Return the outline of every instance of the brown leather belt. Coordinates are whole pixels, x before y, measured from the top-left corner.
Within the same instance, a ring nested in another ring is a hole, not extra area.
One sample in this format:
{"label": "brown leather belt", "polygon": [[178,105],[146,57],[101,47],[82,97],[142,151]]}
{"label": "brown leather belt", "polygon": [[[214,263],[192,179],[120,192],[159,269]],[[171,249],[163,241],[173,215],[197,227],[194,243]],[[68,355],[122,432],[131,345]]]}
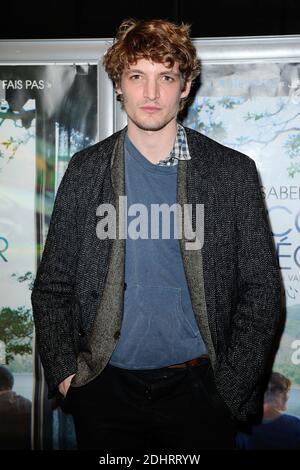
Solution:
{"label": "brown leather belt", "polygon": [[185,362],[168,366],[170,368],[183,368],[192,367],[198,365],[204,361],[205,359],[205,361],[210,358],[209,357],[208,355],[202,355],[202,356],[195,358],[192,359]]}

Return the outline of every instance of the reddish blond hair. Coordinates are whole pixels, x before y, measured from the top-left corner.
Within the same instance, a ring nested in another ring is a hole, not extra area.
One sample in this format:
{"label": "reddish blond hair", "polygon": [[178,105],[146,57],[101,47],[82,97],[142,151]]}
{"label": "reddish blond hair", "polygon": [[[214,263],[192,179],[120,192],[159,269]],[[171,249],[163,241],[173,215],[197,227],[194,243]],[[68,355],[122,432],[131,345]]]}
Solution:
{"label": "reddish blond hair", "polygon": [[114,43],[107,51],[103,60],[103,64],[108,75],[113,82],[115,87],[120,85],[121,76],[124,70],[141,59],[145,59],[159,63],[163,63],[172,68],[176,61],[179,65],[179,70],[183,79],[184,88],[187,81],[189,80],[193,81],[200,73],[200,61],[197,57],[196,50],[191,41],[189,36],[190,26],[186,24],[177,25],[168,21],[160,19],[148,20],[140,20],[128,19],[123,21],[118,30]]}

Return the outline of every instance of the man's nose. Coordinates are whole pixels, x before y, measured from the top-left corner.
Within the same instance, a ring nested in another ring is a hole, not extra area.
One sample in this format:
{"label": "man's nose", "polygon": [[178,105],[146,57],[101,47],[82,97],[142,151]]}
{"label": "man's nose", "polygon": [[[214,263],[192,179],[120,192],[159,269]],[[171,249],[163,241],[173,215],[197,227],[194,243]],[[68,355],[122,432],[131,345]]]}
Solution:
{"label": "man's nose", "polygon": [[159,90],[159,85],[157,81],[153,79],[150,79],[146,81],[144,89],[144,98],[146,98],[152,101],[158,99],[160,95]]}

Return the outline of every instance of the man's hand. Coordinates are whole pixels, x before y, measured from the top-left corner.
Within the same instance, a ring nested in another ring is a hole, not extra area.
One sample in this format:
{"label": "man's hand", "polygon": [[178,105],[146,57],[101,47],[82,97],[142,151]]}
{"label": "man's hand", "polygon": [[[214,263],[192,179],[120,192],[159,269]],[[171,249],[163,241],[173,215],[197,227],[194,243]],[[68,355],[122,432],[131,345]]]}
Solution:
{"label": "man's hand", "polygon": [[65,397],[66,397],[67,393],[71,383],[72,378],[76,375],[74,374],[72,374],[59,384],[58,388],[60,393]]}

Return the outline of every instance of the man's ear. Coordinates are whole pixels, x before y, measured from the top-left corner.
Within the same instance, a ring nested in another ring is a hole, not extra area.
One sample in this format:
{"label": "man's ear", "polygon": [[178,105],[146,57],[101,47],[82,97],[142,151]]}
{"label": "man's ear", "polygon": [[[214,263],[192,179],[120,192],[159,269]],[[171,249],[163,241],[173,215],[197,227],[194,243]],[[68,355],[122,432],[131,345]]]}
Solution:
{"label": "man's ear", "polygon": [[121,85],[121,83],[115,83],[114,86],[116,94],[118,95],[122,94]]}
{"label": "man's ear", "polygon": [[181,98],[185,98],[189,95],[191,88],[192,82],[191,80],[187,80],[183,89],[181,93]]}

